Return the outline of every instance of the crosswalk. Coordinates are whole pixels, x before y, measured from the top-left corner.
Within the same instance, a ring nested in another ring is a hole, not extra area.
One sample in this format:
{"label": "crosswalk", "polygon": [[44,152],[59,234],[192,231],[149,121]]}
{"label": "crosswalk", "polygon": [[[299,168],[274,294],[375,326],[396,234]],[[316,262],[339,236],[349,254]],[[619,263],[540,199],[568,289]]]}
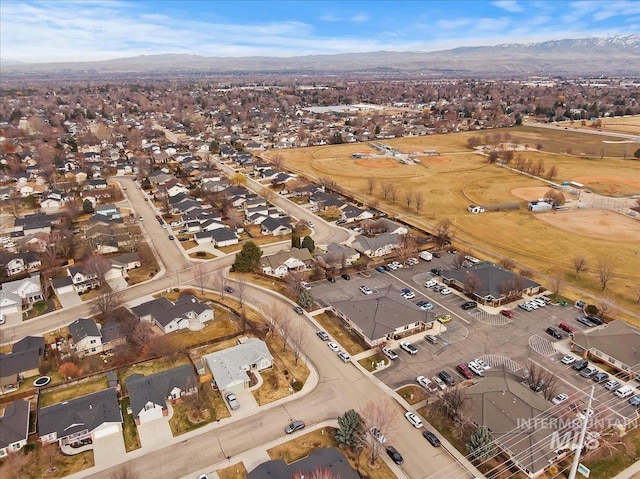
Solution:
{"label": "crosswalk", "polygon": [[471,316],[475,319],[483,323],[488,324],[494,326],[503,326],[511,323],[513,321],[506,317],[499,314],[493,314],[483,310],[479,309]]}
{"label": "crosswalk", "polygon": [[524,367],[517,362],[507,357],[499,355],[483,355],[478,358],[485,361],[489,366],[494,367],[499,367],[503,365],[509,370],[515,372],[520,370]]}

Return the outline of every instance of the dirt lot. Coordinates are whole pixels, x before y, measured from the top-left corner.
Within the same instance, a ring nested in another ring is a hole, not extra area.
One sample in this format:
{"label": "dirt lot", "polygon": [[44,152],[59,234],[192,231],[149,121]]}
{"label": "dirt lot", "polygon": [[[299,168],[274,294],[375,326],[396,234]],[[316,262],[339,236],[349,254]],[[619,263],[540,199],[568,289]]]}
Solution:
{"label": "dirt lot", "polygon": [[611,211],[594,209],[588,209],[586,210],[576,210],[568,211],[548,212],[536,214],[537,218],[560,229],[593,238],[610,241],[618,242],[633,241],[640,238],[640,221]]}

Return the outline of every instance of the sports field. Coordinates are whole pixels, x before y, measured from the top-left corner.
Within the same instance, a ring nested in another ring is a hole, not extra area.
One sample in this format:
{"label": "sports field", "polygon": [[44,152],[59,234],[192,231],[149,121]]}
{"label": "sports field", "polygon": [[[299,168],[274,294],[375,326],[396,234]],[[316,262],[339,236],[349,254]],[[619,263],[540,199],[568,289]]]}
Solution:
{"label": "sports field", "polygon": [[[506,255],[523,264],[546,275],[560,274],[575,282],[570,260],[577,255],[585,256],[592,267],[590,272],[581,274],[578,285],[599,294],[600,289],[595,271],[597,260],[609,257],[615,264],[616,277],[608,284],[607,293],[614,295],[619,305],[637,310],[635,289],[640,283],[640,227],[639,220],[609,212],[607,216],[585,211],[533,214],[526,210],[526,200],[535,199],[549,188],[548,183],[488,163],[485,157],[466,147],[469,136],[507,135],[510,142],[534,137],[545,145],[542,151],[528,150],[514,153],[523,156],[532,163],[542,160],[547,170],[553,165],[559,171],[554,181],[577,181],[589,186],[607,185],[604,189],[640,193],[640,161],[622,159],[624,148],[608,150],[608,154],[618,153],[618,158],[592,158],[566,155],[552,151],[572,148],[574,152],[601,145],[608,137],[569,132],[522,127],[497,130],[385,140],[379,141],[402,153],[414,153],[418,163],[402,164],[397,157],[381,156],[379,151],[364,143],[325,146],[267,152],[263,156],[282,155],[286,167],[313,179],[331,178],[361,201],[375,203],[393,216],[431,225],[446,217],[454,223],[457,237],[474,245],[479,253]],[[476,216],[467,212],[468,204],[496,204],[520,202],[523,206],[517,211],[487,212]],[[395,202],[383,195],[383,183],[393,183],[398,192]],[[417,213],[412,200],[407,208],[406,198],[417,193],[425,199]],[[368,178],[375,178],[376,184],[370,196],[368,192]],[[421,155],[425,150],[435,150],[437,154]],[[351,153],[362,153],[362,158],[353,158]]]}

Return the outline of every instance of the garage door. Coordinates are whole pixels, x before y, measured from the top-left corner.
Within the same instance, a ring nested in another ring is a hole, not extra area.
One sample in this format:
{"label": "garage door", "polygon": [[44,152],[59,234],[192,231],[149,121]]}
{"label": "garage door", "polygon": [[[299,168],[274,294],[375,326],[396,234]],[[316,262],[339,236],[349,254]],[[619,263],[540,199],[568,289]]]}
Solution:
{"label": "garage door", "polygon": [[118,425],[112,425],[106,427],[102,429],[97,430],[93,433],[94,439],[98,439],[107,436],[111,434],[119,433],[119,429]]}
{"label": "garage door", "polygon": [[149,422],[163,417],[163,411],[161,407],[156,407],[145,411],[141,411],[139,415],[140,422],[141,424]]}

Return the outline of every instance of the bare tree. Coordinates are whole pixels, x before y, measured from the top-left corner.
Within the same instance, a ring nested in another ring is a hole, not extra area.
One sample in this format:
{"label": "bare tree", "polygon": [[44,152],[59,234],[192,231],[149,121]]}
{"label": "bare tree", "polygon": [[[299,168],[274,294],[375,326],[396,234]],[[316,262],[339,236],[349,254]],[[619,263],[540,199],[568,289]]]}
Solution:
{"label": "bare tree", "polygon": [[608,257],[603,257],[598,260],[597,267],[597,273],[600,285],[603,291],[605,290],[608,283],[613,279],[615,272],[615,266],[612,258]]}
{"label": "bare tree", "polygon": [[549,400],[556,395],[556,381],[557,375],[543,367],[531,361],[528,361],[527,366],[528,374],[526,378],[525,378],[530,388],[531,389],[537,392],[542,391],[545,399]]}
{"label": "bare tree", "polygon": [[283,352],[286,351],[287,345],[289,341],[290,336],[292,332],[292,327],[293,323],[291,320],[291,316],[287,310],[281,312],[281,314],[274,318],[274,322],[275,326],[281,337],[283,341]]}
{"label": "bare tree", "polygon": [[283,167],[284,163],[284,157],[280,154],[275,154],[270,160],[274,170],[279,171],[281,171]]}
{"label": "bare tree", "polygon": [[204,295],[204,289],[207,282],[207,278],[208,274],[206,265],[203,263],[199,263],[193,268],[193,272],[194,280],[201,290],[201,294]]}
{"label": "bare tree", "polygon": [[404,198],[407,209],[408,207],[409,209],[413,201],[413,192],[410,190],[405,190],[404,194]]}
{"label": "bare tree", "polygon": [[516,267],[515,262],[509,258],[504,257],[500,259],[499,264],[503,269],[512,270]]}
{"label": "bare tree", "polygon": [[465,253],[463,252],[457,252],[459,253],[455,254],[453,259],[452,266],[455,269],[459,269],[463,268],[465,261]]}
{"label": "bare tree", "polygon": [[111,269],[111,262],[106,258],[100,254],[94,252],[85,262],[83,266],[83,270],[88,274],[95,274],[97,278],[100,283],[100,288],[104,284],[105,276],[107,272]]}
{"label": "bare tree", "polygon": [[587,261],[585,257],[581,256],[577,256],[572,259],[572,264],[574,269],[576,273],[576,278],[582,272],[586,272],[588,269]]}
{"label": "bare tree", "polygon": [[464,290],[467,295],[473,298],[477,294],[481,287],[481,282],[477,275],[473,272],[469,272],[465,277],[464,286]]}
{"label": "bare tree", "polygon": [[50,473],[50,474],[58,471],[58,466],[57,468],[56,463],[60,457],[60,453],[59,451],[58,444],[54,442],[45,445],[42,450],[47,468],[45,472]]}
{"label": "bare tree", "polygon": [[127,463],[121,466],[114,472],[110,475],[110,479],[139,479],[140,477],[139,473],[134,471],[131,465]]}
{"label": "bare tree", "polygon": [[558,170],[556,166],[554,165],[552,165],[547,172],[547,177],[550,181],[551,180],[558,175]]}
{"label": "bare tree", "polygon": [[397,201],[398,191],[394,183],[391,183],[390,185],[389,192],[389,196],[393,204],[394,203]]}
{"label": "bare tree", "polygon": [[500,293],[509,298],[516,298],[522,296],[523,282],[521,276],[515,276],[502,282],[499,287]]}
{"label": "bare tree", "polygon": [[239,280],[236,284],[236,297],[239,303],[241,309],[245,308],[244,307],[244,304],[246,300],[247,286],[247,282],[244,280]]}
{"label": "bare tree", "polygon": [[298,360],[302,355],[308,336],[308,331],[304,324],[300,322],[296,322],[291,329],[291,332],[289,336],[294,357],[295,363],[297,366]]}
{"label": "bare tree", "polygon": [[551,290],[556,298],[560,293],[560,291],[564,283],[564,281],[561,274],[557,273],[552,276],[551,281]]}
{"label": "bare tree", "polygon": [[292,293],[295,297],[299,296],[303,289],[301,282],[305,279],[304,273],[297,271],[290,271],[284,278],[287,290]]}
{"label": "bare tree", "polygon": [[401,261],[404,262],[410,257],[416,253],[417,249],[417,239],[409,234],[401,235],[399,246],[396,250]]}
{"label": "bare tree", "polygon": [[389,439],[393,436],[395,432],[393,428],[397,421],[396,405],[389,399],[385,397],[375,401],[368,401],[361,410],[360,414],[365,423],[365,427],[367,432],[366,441],[369,451],[369,456],[370,464],[374,464],[383,448],[382,444],[375,438],[371,432],[371,428],[375,428],[381,433]]}
{"label": "bare tree", "polygon": [[138,352],[147,344],[154,335],[151,324],[146,321],[135,321],[131,328],[126,331],[125,335],[127,342],[133,346]]}
{"label": "bare tree", "polygon": [[419,214],[424,204],[424,197],[422,192],[420,191],[415,191],[413,195],[413,201],[416,212],[416,214]]}
{"label": "bare tree", "polygon": [[608,296],[600,298],[596,304],[600,316],[605,317],[609,314],[616,305],[616,301],[614,297],[608,295]]}
{"label": "bare tree", "polygon": [[469,399],[464,393],[462,389],[457,386],[446,389],[438,398],[432,406],[436,408],[447,418],[460,425],[465,423],[470,414],[470,404]]}
{"label": "bare tree", "polygon": [[220,291],[222,299],[224,299],[226,291],[228,284],[228,279],[225,273],[225,270],[221,269],[215,271],[213,275],[213,285],[216,290]]}
{"label": "bare tree", "polygon": [[34,453],[21,453],[25,450],[15,453],[11,453],[4,457],[3,456],[2,472],[4,477],[10,478],[11,477],[16,478],[29,477],[28,468],[34,460]]}
{"label": "bare tree", "polygon": [[93,300],[91,304],[91,308],[95,314],[99,314],[105,317],[116,309],[122,305],[122,290],[110,290],[105,292]]}
{"label": "bare tree", "polygon": [[377,181],[375,177],[368,177],[367,180],[367,190],[369,195],[371,195],[377,184]]}
{"label": "bare tree", "polygon": [[436,227],[435,239],[439,248],[443,248],[452,242],[454,235],[451,230],[452,226],[450,221],[447,217],[438,223]]}
{"label": "bare tree", "polygon": [[386,200],[389,196],[392,186],[392,184],[390,182],[386,181],[381,184],[383,198]]}
{"label": "bare tree", "polygon": [[269,188],[265,187],[260,190],[260,195],[270,204],[277,195],[275,191]]}

